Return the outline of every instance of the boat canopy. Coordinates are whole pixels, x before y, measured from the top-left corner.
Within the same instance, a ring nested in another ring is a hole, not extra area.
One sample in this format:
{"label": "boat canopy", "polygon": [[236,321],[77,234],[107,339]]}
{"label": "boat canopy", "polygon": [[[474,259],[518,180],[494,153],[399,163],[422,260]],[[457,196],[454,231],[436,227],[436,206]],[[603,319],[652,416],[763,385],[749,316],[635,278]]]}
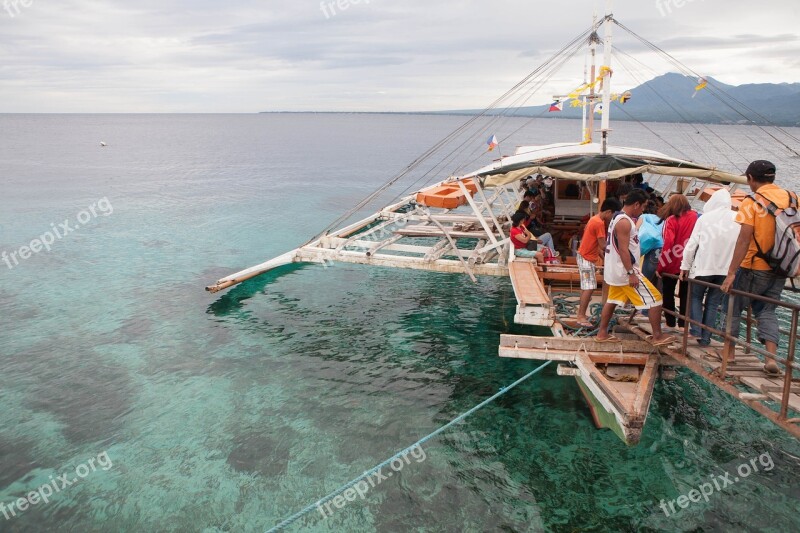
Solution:
{"label": "boat canopy", "polygon": [[732,174],[711,166],[706,166],[668,156],[657,151],[625,147],[608,147],[606,156],[602,154],[600,143],[561,143],[541,146],[527,146],[519,147],[514,155],[504,158],[463,177],[481,177],[485,187],[497,187],[511,183],[533,174],[542,174],[550,177],[583,181],[597,181],[615,179],[634,174],[645,173],[674,176],[698,178],[714,182],[727,184],[731,183],[746,184],[745,176]]}

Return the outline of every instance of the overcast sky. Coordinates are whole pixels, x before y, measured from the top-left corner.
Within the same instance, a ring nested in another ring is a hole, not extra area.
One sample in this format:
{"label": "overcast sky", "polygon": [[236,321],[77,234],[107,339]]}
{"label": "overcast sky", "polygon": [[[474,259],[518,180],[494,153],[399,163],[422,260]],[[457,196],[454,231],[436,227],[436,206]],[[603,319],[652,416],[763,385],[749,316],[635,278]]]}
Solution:
{"label": "overcast sky", "polygon": [[[551,2],[532,0],[331,0],[307,0],[0,0],[0,48],[2,52],[0,112],[247,112],[284,110],[403,111],[484,107],[590,25],[593,9],[603,12],[605,3],[594,0]],[[623,24],[662,47],[696,71],[731,84],[800,81],[800,1],[772,0],[760,4],[747,0],[615,0],[613,14]],[[615,45],[646,63],[629,72],[615,64],[615,87],[626,88],[675,68],[647,54],[628,36],[615,27]],[[534,103],[544,103],[549,94],[569,92],[582,77],[583,57],[563,67]]]}

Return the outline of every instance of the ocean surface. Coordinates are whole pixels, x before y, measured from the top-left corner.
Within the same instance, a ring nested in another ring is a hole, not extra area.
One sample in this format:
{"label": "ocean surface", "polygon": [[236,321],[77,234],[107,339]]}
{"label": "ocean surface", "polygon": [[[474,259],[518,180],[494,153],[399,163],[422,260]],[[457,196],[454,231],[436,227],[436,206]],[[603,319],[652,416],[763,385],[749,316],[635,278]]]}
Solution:
{"label": "ocean surface", "polygon": [[[340,265],[292,267],[257,278],[219,295],[207,294],[204,285],[301,245],[467,119],[447,116],[312,114],[253,115],[0,115],[0,327],[0,531],[265,531],[535,369],[538,363],[498,358],[499,334],[527,330],[513,324],[514,296],[508,279],[484,278],[473,284],[464,276]],[[557,376],[553,365],[431,442],[369,491],[330,513],[312,512],[290,528],[297,531],[799,531],[800,523],[800,443],[746,407],[682,370],[674,382],[658,382],[641,444],[628,448],[609,430],[596,430],[574,379]],[[779,183],[800,191],[800,160],[770,136],[777,136],[800,151],[800,144],[782,133],[743,126],[705,126],[616,122],[611,143],[651,148],[742,172],[750,159],[768,158],[778,165]],[[471,168],[491,162],[483,141],[496,132],[505,155],[516,145],[574,141],[581,125],[569,120],[477,122],[470,142],[447,146],[417,173],[400,180],[377,204],[471,163]]]}

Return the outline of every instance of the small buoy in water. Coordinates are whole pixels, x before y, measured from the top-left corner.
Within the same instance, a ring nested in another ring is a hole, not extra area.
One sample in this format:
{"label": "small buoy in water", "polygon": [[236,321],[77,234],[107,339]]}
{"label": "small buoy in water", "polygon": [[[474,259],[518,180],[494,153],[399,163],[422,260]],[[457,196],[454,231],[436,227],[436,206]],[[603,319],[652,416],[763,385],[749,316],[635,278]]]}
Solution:
{"label": "small buoy in water", "polygon": [[104,147],[107,146],[106,143],[101,141],[100,144],[100,146]]}

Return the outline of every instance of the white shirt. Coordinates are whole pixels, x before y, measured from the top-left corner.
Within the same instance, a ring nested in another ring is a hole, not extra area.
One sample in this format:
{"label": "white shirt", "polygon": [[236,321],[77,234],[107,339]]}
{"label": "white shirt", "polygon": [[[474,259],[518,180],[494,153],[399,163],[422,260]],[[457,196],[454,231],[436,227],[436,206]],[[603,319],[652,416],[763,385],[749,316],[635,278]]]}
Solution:
{"label": "white shirt", "polygon": [[607,249],[604,267],[604,280],[606,284],[614,286],[626,286],[630,283],[627,271],[622,262],[619,252],[618,241],[616,235],[616,225],[623,220],[627,220],[630,225],[630,238],[628,246],[632,268],[636,271],[640,256],[640,249],[638,235],[634,222],[626,213],[622,212],[614,218],[610,224],[607,235]]}
{"label": "white shirt", "polygon": [[732,258],[740,227],[735,221],[735,214],[731,209],[731,197],[729,192],[723,188],[714,193],[704,207],[704,214],[698,219],[684,250],[680,269],[689,271],[689,277],[694,278],[698,276],[726,275]]}

